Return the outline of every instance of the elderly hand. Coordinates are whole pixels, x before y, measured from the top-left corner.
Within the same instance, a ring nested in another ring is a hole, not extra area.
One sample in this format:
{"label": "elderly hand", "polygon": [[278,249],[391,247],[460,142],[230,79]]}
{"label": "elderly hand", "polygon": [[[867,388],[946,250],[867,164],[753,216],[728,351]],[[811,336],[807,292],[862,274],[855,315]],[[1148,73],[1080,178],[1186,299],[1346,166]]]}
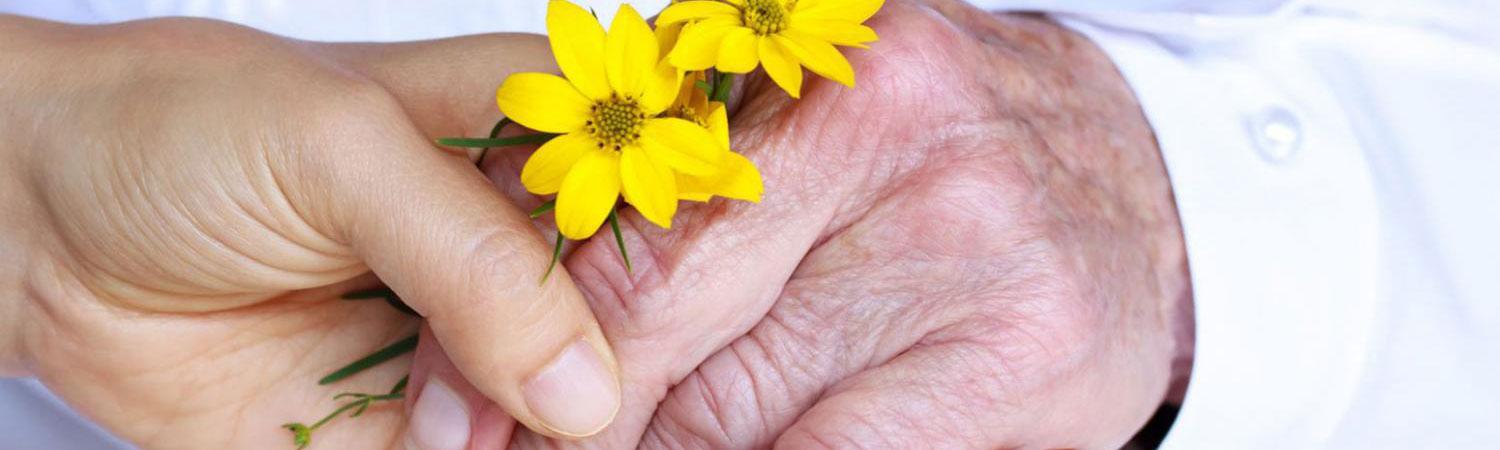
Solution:
{"label": "elderly hand", "polygon": [[[993,16],[954,1],[891,1],[871,24],[882,35],[871,51],[849,50],[860,84],[851,90],[825,80],[809,81],[798,103],[760,76],[751,78],[733,117],[734,147],[756,161],[765,177],[766,197],[760,205],[719,202],[683,210],[673,231],[659,231],[633,216],[626,232],[636,271],[625,273],[609,239],[598,239],[578,249],[567,262],[622,360],[625,405],[615,423],[593,439],[568,443],[510,429],[493,413],[480,421],[470,448],[532,447],[663,448],[1117,448],[1147,421],[1175,381],[1183,380],[1190,349],[1190,297],[1180,230],[1165,172],[1149,129],[1130,91],[1104,55],[1085,39],[1035,16]],[[414,380],[455,378],[437,348],[420,348]],[[521,155],[490,165],[501,186],[513,186]]]}
{"label": "elderly hand", "polygon": [[[100,26],[73,26],[0,15],[0,207],[0,371],[35,375],[79,410],[130,441],[148,448],[290,448],[291,436],[279,424],[315,420],[334,407],[329,397],[340,391],[386,392],[405,372],[403,364],[388,364],[337,386],[317,386],[314,380],[346,362],[416,330],[415,321],[382,306],[335,300],[338,294],[373,283],[372,270],[422,314],[457,366],[510,416],[553,436],[577,436],[596,432],[614,415],[619,395],[614,356],[580,294],[562,270],[539,285],[552,250],[526,216],[493,190],[467,155],[434,149],[434,136],[483,135],[498,116],[493,105],[494,86],[511,70],[550,70],[545,40],[534,36],[493,36],[399,45],[324,45],[292,41],[215,21],[169,19]],[[357,426],[325,428],[313,440],[327,448],[401,447],[400,408],[376,408]]]}

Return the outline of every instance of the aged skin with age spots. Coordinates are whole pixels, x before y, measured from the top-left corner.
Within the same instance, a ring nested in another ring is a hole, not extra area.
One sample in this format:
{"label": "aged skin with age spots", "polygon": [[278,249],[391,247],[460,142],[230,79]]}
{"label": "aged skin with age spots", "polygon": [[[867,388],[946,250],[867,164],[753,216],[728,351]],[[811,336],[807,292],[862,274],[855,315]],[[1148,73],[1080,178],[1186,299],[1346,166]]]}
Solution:
{"label": "aged skin with age spots", "polygon": [[[858,90],[810,78],[797,104],[763,77],[745,79],[734,116],[734,145],[761,166],[767,191],[761,206],[719,202],[683,209],[671,231],[655,230],[630,213],[624,219],[636,272],[624,273],[609,241],[580,247],[567,261],[619,358],[623,403],[614,424],[590,440],[563,443],[513,429],[502,409],[464,380],[483,372],[459,371],[425,338],[412,381],[436,372],[473,415],[472,448],[520,446],[655,447],[908,447],[915,444],[957,447],[1111,447],[1125,441],[1185,371],[1171,363],[1189,354],[1186,275],[1171,193],[1148,129],[1125,84],[1101,53],[1085,40],[1035,16],[988,16],[956,2],[892,2],[868,24],[883,33],[873,52],[849,52],[860,78]],[[280,445],[287,438],[276,425],[320,404],[327,393],[306,383],[328,368],[412,327],[389,311],[327,301],[347,285],[277,295],[254,306],[192,315],[133,311],[162,305],[203,307],[203,299],[138,308],[136,303],[23,302],[22,316],[43,319],[22,342],[22,367],[70,367],[65,398],[93,398],[84,409],[118,432],[149,446]],[[521,61],[548,61],[544,45],[498,52],[483,37],[391,46],[275,44],[237,27],[237,40],[173,39],[232,49],[198,56],[307,61],[289,74],[327,74],[316,68],[339,67],[362,77],[323,79],[331,86],[365,94],[318,111],[343,117],[352,109],[378,115],[354,123],[415,123],[426,137],[482,134],[493,121],[494,60],[458,68],[432,63],[446,56],[495,51]],[[401,421],[387,409],[319,437],[326,446],[401,447]],[[487,166],[523,211],[536,203],[516,189],[519,166],[506,154]],[[394,364],[351,381],[370,390],[385,388],[404,368]],[[455,158],[431,180],[462,180],[468,162]],[[131,358],[78,359],[91,344]],[[498,301],[479,301],[438,316],[459,318]],[[106,392],[80,390],[101,379],[129,379]],[[561,332],[545,351],[561,351],[577,334]],[[555,302],[538,302],[526,314],[556,314]],[[349,130],[325,129],[313,133],[332,141]],[[273,92],[219,79],[247,94]],[[410,80],[453,79],[441,89]],[[544,268],[547,255],[539,251],[529,264]],[[240,96],[243,108],[268,95]],[[455,211],[495,210],[465,203]]]}
{"label": "aged skin with age spots", "polygon": [[[632,215],[624,216],[636,272],[620,270],[610,243],[591,242],[578,249],[567,262],[621,356],[626,401],[615,423],[594,438],[566,443],[520,431],[510,444],[523,448],[916,448],[1119,448],[1186,379],[1191,355],[1191,296],[1180,229],[1168,181],[1152,133],[1129,89],[1106,56],[1087,40],[1039,16],[992,15],[955,1],[891,1],[869,24],[882,35],[870,52],[849,51],[860,86],[850,90],[825,80],[809,82],[797,103],[759,74],[745,79],[731,115],[734,147],[755,161],[765,177],[765,200],[755,207],[722,202],[684,208],[673,231],[654,230]],[[487,170],[501,187],[513,182],[516,162],[498,159]]]}

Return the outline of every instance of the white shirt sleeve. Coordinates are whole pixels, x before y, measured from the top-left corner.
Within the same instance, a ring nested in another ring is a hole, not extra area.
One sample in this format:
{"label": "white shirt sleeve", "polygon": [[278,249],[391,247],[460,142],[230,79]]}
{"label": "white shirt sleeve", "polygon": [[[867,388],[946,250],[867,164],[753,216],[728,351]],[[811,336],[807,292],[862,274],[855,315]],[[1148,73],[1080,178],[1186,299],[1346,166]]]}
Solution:
{"label": "white shirt sleeve", "polygon": [[[1158,138],[1182,218],[1194,291],[1197,327],[1195,363],[1183,408],[1163,447],[1170,448],[1479,448],[1500,442],[1492,411],[1500,401],[1500,267],[1500,211],[1490,198],[1500,191],[1500,53],[1492,26],[1500,17],[1482,2],[1116,2],[1061,1],[1021,6],[1045,11],[1096,41],[1113,59],[1134,90]],[[1015,2],[1000,1],[988,6],[1011,7]]]}

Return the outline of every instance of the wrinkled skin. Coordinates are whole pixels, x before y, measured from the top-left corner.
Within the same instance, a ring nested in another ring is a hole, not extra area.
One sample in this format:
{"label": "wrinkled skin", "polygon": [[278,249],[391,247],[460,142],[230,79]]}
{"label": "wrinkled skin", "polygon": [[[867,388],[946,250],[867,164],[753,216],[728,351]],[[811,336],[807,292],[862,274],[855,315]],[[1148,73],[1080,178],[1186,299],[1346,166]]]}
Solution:
{"label": "wrinkled skin", "polygon": [[[987,14],[952,1],[890,1],[871,24],[882,35],[871,51],[849,50],[860,84],[852,91],[822,79],[810,82],[796,103],[762,77],[751,77],[733,116],[734,146],[757,162],[765,177],[766,198],[759,206],[724,201],[685,209],[671,231],[662,231],[631,215],[626,232],[636,271],[625,273],[610,240],[596,238],[567,261],[621,358],[626,389],[623,409],[611,428],[581,443],[552,441],[523,431],[513,437],[515,447],[662,448],[1119,448],[1168,396],[1169,385],[1184,380],[1191,335],[1185,257],[1170,188],[1149,128],[1126,85],[1103,54],[1083,38],[1038,17]],[[519,157],[490,167],[501,186],[513,185]],[[506,427],[503,422],[470,448],[497,448]],[[418,358],[418,380],[428,365],[442,367],[441,356],[430,346]]]}
{"label": "wrinkled skin", "polygon": [[[1184,373],[1191,346],[1184,256],[1169,187],[1150,132],[1126,86],[1105,57],[1087,41],[1037,17],[988,15],[951,1],[891,1],[871,23],[883,38],[869,51],[849,50],[859,81],[857,90],[811,79],[796,103],[759,75],[745,80],[733,119],[735,148],[755,160],[765,177],[766,197],[760,205],[721,201],[685,207],[671,230],[658,230],[631,212],[624,216],[635,272],[625,273],[607,236],[577,248],[566,264],[617,352],[625,400],[613,426],[584,441],[554,441],[521,429],[470,385],[459,386],[479,417],[470,447],[729,448],[1116,447],[1138,429]],[[288,443],[280,422],[316,419],[334,392],[385,390],[408,367],[390,363],[332,389],[311,384],[324,371],[412,330],[416,323],[376,304],[333,301],[334,294],[373,282],[355,251],[340,245],[335,204],[296,212],[329,238],[322,264],[293,281],[196,261],[177,270],[215,269],[237,283],[198,286],[166,296],[124,295],[101,287],[97,264],[79,260],[79,242],[111,241],[95,235],[36,232],[2,268],[26,267],[26,299],[18,310],[0,311],[0,324],[22,317],[19,359],[0,366],[37,374],[75,406],[124,437],[149,448],[277,448]],[[246,84],[283,61],[297,61],[292,74],[314,79],[289,91],[232,83],[245,105],[288,99],[305,101],[304,115],[269,117],[286,129],[222,128],[227,136],[249,139],[291,134],[330,143],[389,142],[412,137],[390,131],[409,127],[424,137],[483,134],[495,119],[492,91],[504,74],[483,58],[440,58],[483,53],[483,44],[422,56],[446,43],[418,44],[393,52],[374,47],[269,44],[266,37],[237,30],[159,37],[162,46],[226,44],[237,51],[195,53],[168,61],[201,68],[239,61],[217,75]],[[404,422],[394,404],[319,431],[313,448],[400,448]],[[3,184],[3,196],[25,191],[32,200],[0,220],[5,230],[30,227],[63,192]],[[463,377],[425,326],[410,393],[435,374]],[[523,152],[490,159],[485,169],[522,209],[538,204],[515,183]],[[310,175],[370,158],[367,145],[329,145],[304,167]],[[403,174],[417,180],[478,180],[454,170]],[[219,113],[243,121],[243,107],[194,111]],[[29,166],[27,181],[45,179],[43,166]],[[192,86],[218,92],[211,76]],[[466,165],[461,155],[447,154],[451,167]],[[215,33],[233,42],[196,41]],[[68,137],[88,123],[53,132]]]}

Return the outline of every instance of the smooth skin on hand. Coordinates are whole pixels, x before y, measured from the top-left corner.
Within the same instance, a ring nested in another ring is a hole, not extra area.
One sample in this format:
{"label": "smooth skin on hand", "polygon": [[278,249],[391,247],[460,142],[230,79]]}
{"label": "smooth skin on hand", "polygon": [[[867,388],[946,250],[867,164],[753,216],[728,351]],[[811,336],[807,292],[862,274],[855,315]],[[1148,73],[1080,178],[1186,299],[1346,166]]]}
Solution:
{"label": "smooth skin on hand", "polygon": [[[566,443],[490,421],[517,448],[699,449],[1120,448],[1187,377],[1192,348],[1191,296],[1180,227],[1166,173],[1148,124],[1125,82],[1105,55],[1084,38],[1037,16],[988,14],[956,0],[890,0],[868,24],[881,34],[869,51],[847,51],[858,80],[855,89],[809,75],[797,102],[759,73],[739,81],[744,90],[731,119],[734,148],[755,161],[765,179],[765,196],[758,206],[725,201],[683,207],[672,230],[657,230],[633,214],[623,215],[635,272],[621,270],[611,242],[589,242],[566,262],[621,357],[625,391],[620,416],[602,434]],[[496,157],[488,171],[503,186],[515,183],[516,162]],[[414,379],[442,363],[440,349],[419,348]],[[494,449],[506,444],[488,441],[471,448]]]}
{"label": "smooth skin on hand", "polygon": [[[618,364],[583,296],[561,269],[539,284],[551,256],[550,245],[526,217],[487,182],[466,154],[433,147],[433,137],[484,134],[494,121],[493,88],[511,71],[552,71],[544,39],[533,36],[491,36],[397,45],[327,45],[293,41],[217,21],[168,19],[99,26],[74,26],[0,15],[0,262],[0,366],[7,375],[35,375],[72,405],[120,436],[148,448],[289,448],[284,422],[316,419],[333,407],[333,392],[383,392],[406,372],[404,364],[386,364],[331,388],[314,382],[332,369],[416,330],[416,322],[380,305],[336,300],[340,293],[374,284],[375,273],[427,319],[426,345],[440,345],[452,361],[452,380],[410,385],[417,411],[484,399],[539,433],[561,438],[594,434],[611,421],[620,403]],[[474,425],[443,420],[407,433],[397,408],[383,408],[346,425],[338,423],[315,434],[313,448],[401,448],[412,442],[433,450],[456,447],[449,437]]]}

